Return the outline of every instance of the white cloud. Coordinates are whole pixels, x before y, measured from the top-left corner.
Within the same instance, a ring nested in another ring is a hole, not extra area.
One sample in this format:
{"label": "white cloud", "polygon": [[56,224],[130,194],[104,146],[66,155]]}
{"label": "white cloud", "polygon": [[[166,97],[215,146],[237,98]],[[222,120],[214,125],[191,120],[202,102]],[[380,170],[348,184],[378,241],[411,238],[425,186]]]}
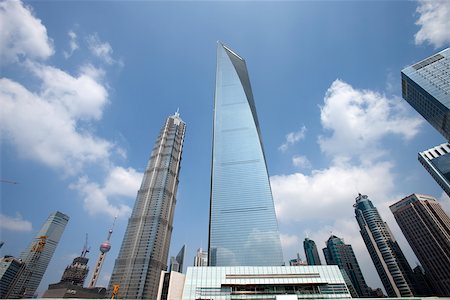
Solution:
{"label": "white cloud", "polygon": [[383,198],[393,189],[393,175],[391,174],[392,164],[388,162],[383,162],[372,165],[360,166],[342,165],[334,166],[321,170],[313,170],[310,176],[299,173],[271,176],[271,185],[274,197],[276,210],[278,218],[281,222],[316,220],[332,220],[338,218],[347,216],[352,209],[353,202],[359,190],[372,196]]}
{"label": "white cloud", "polygon": [[28,232],[32,231],[32,224],[30,221],[24,220],[22,216],[18,213],[15,217],[11,217],[0,213],[0,228],[7,230],[18,232]]}
{"label": "white cloud", "polygon": [[[288,242],[294,240],[290,229],[295,227],[295,232],[308,232],[308,236],[316,242],[323,263],[325,263],[321,249],[325,246],[325,242],[332,233],[352,245],[367,281],[372,287],[380,287],[381,283],[359,232],[359,228],[355,219],[353,205],[358,192],[367,194],[397,237],[407,257],[413,257],[412,251],[407,246],[389,209],[389,205],[402,198],[397,193],[395,170],[395,164],[385,155],[389,149],[388,145],[383,144],[383,139],[391,135],[397,135],[407,141],[418,133],[422,121],[418,118],[408,117],[403,103],[370,90],[359,90],[340,80],[336,80],[331,85],[324,98],[324,104],[321,108],[321,121],[325,134],[319,137],[318,142],[323,153],[327,154],[330,159],[330,164],[327,168],[313,170],[307,175],[299,173],[272,176],[270,179],[280,227],[287,237],[283,245],[283,251],[290,257],[299,251]],[[293,163],[303,165],[307,160],[301,156],[293,157]]]}
{"label": "white cloud", "polygon": [[113,51],[112,47],[111,46],[108,42],[102,42],[99,38],[97,33],[90,35],[87,38],[88,47],[92,54],[103,60],[108,64],[112,64],[116,62],[112,57]]}
{"label": "white cloud", "polygon": [[294,166],[301,168],[307,169],[311,168],[311,164],[309,160],[308,160],[306,156],[298,155],[294,155],[292,158],[292,162]]}
{"label": "white cloud", "polygon": [[111,216],[127,217],[131,213],[131,208],[127,205],[121,202],[125,198],[131,198],[136,196],[143,174],[139,173],[131,168],[126,169],[121,167],[113,167],[110,171],[102,186],[96,183],[90,182],[86,176],[80,177],[77,183],[70,185],[70,188],[78,190],[84,199],[84,207],[87,212],[92,215],[99,214],[107,214]]}
{"label": "white cloud", "polygon": [[361,162],[371,161],[385,154],[385,150],[380,147],[380,143],[385,136],[393,134],[398,135],[407,141],[417,134],[423,121],[418,117],[407,116],[404,103],[400,100],[391,100],[380,94],[369,90],[359,90],[340,80],[335,80],[327,92],[324,99],[324,105],[321,109],[321,121],[323,128],[331,132],[331,136],[320,136],[318,141],[322,151],[332,157],[337,161],[344,161],[353,158],[358,158]]}
{"label": "white cloud", "polygon": [[293,247],[293,246],[298,248],[300,244],[300,240],[299,240],[298,236],[289,234],[280,234],[281,243],[283,248]]}
{"label": "white cloud", "polygon": [[[60,99],[56,98],[58,94],[63,95],[64,90],[51,91],[45,88],[42,96],[31,92],[19,83],[3,77],[0,81],[0,103],[2,108],[0,112],[0,130],[3,139],[7,139],[15,145],[21,155],[36,160],[56,169],[62,169],[68,174],[78,173],[86,163],[98,162],[108,158],[112,144],[84,130],[81,130],[77,124],[79,120],[73,116],[88,114],[85,110],[81,109],[82,105],[76,108],[74,104],[64,104],[64,96]],[[67,95],[67,99],[78,100],[76,96]],[[55,85],[58,79],[55,76]]]}
{"label": "white cloud", "polygon": [[49,66],[33,63],[27,63],[28,68],[42,81],[41,89],[40,93],[41,97],[54,106],[60,107],[64,111],[71,117],[75,119],[82,119],[84,120],[93,119],[97,120],[101,118],[103,109],[108,102],[108,93],[105,87],[98,81],[99,77],[99,71],[94,71],[92,66],[85,66],[81,68],[81,73],[77,76],[73,76],[59,69]]}
{"label": "white cloud", "polygon": [[420,0],[416,11],[421,15],[416,22],[421,28],[415,35],[415,41],[416,45],[422,44],[426,42],[433,45],[437,48],[450,44],[450,2],[446,0],[436,0],[432,1],[428,0]]}
{"label": "white cloud", "polygon": [[72,56],[73,52],[80,48],[77,42],[77,34],[72,30],[71,29],[68,33],[69,39],[69,50],[67,51],[63,51],[63,54],[66,59],[67,59]]}
{"label": "white cloud", "polygon": [[31,8],[23,5],[22,1],[0,1],[0,62],[3,64],[16,62],[21,58],[27,57],[33,59],[45,59],[54,54],[52,42],[47,35],[47,29],[42,25],[41,21],[33,16]]}
{"label": "white cloud", "polygon": [[289,147],[302,140],[305,138],[307,129],[305,128],[307,127],[303,126],[302,127],[299,131],[293,132],[288,133],[285,137],[286,140],[285,141],[282,145],[280,145],[278,149],[283,152],[287,150]]}

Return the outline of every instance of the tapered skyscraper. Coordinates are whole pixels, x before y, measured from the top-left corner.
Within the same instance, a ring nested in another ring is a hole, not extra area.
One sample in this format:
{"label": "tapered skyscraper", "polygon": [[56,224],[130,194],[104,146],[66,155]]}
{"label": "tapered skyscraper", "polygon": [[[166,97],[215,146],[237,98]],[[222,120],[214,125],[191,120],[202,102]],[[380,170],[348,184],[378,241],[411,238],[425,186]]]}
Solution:
{"label": "tapered skyscraper", "polygon": [[116,285],[118,289],[117,298],[140,299],[156,299],[161,271],[167,269],[167,261],[172,229],[181,159],[185,130],[185,124],[181,119],[178,113],[169,117],[162,128],[151,154],[137,197],[113,271],[109,285],[110,294]]}
{"label": "tapered skyscraper", "polygon": [[367,196],[359,194],[354,205],[355,209],[355,215],[360,228],[360,232],[369,253],[388,296],[393,297],[404,297],[413,296],[414,292],[413,284],[414,280],[412,271],[403,253],[388,226],[382,219],[377,210]]}
{"label": "tapered skyscraper", "polygon": [[390,206],[390,208],[398,224],[414,252],[422,265],[426,275],[429,279],[435,293],[439,296],[450,296],[450,219],[437,201],[431,196],[417,194],[413,194]]}
{"label": "tapered skyscraper", "polygon": [[209,266],[281,266],[283,262],[281,246],[274,206],[261,137],[259,124],[245,61],[233,51],[222,44],[218,42],[214,115],[211,192],[209,236]]}
{"label": "tapered skyscraper", "polygon": [[55,251],[60,239],[69,220],[68,216],[58,211],[50,214],[50,215],[37,234],[35,238],[28,247],[27,250],[22,253],[20,258],[24,263],[14,279],[6,296],[6,298],[29,298],[33,297],[35,292],[39,285],[50,261]]}

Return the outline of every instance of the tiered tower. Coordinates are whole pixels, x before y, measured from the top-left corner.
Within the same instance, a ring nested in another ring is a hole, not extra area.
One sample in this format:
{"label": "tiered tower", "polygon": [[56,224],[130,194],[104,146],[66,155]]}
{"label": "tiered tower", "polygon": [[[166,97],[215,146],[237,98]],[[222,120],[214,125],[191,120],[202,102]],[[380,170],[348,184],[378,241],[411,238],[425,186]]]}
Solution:
{"label": "tiered tower", "polygon": [[185,131],[185,124],[177,111],[173,116],[168,117],[153,148],[137,197],[114,268],[109,285],[109,293],[115,295],[119,298],[138,299],[156,299],[160,280],[161,271],[166,270],[176,201],[176,196]]}

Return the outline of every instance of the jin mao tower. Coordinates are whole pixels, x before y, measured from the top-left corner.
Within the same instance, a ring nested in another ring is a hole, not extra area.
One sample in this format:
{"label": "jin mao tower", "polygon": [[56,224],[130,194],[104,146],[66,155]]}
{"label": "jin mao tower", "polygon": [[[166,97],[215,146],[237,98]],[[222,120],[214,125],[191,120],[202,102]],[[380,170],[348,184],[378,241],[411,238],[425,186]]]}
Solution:
{"label": "jin mao tower", "polygon": [[109,285],[109,291],[118,290],[116,297],[132,299],[156,299],[161,271],[167,269],[167,261],[172,229],[181,159],[185,130],[185,125],[178,113],[168,118],[161,130],[150,156],[137,197],[114,268]]}

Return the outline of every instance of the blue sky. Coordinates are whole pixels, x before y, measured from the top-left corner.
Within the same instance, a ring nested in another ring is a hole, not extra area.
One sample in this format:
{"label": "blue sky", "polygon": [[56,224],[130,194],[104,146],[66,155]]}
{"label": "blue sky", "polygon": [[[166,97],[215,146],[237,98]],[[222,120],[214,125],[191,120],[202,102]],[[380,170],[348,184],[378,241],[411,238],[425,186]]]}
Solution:
{"label": "blue sky", "polygon": [[187,244],[187,263],[191,265],[196,248],[207,246],[213,97],[214,93],[216,43],[219,39],[246,59],[260,123],[286,261],[299,253],[304,258],[302,240],[309,235],[321,249],[331,232],[352,244],[370,287],[382,287],[359,233],[352,206],[358,192],[368,194],[390,226],[413,268],[417,262],[387,206],[414,192],[435,195],[449,213],[450,201],[417,161],[417,153],[446,141],[401,99],[400,69],[450,46],[450,2],[392,1],[259,2],[35,1],[26,2],[0,1],[1,70],[0,90],[1,178],[18,184],[1,183],[1,240],[5,241],[0,254],[20,255],[51,211],[60,210],[70,216],[70,221],[39,288],[40,293],[59,279],[65,267],[82,250],[85,233],[89,234],[91,267],[97,258],[99,245],[106,237],[115,215],[119,215],[99,284],[107,285],[151,148],[165,119],[179,108],[187,127],[170,255],[175,255],[183,244]]}

